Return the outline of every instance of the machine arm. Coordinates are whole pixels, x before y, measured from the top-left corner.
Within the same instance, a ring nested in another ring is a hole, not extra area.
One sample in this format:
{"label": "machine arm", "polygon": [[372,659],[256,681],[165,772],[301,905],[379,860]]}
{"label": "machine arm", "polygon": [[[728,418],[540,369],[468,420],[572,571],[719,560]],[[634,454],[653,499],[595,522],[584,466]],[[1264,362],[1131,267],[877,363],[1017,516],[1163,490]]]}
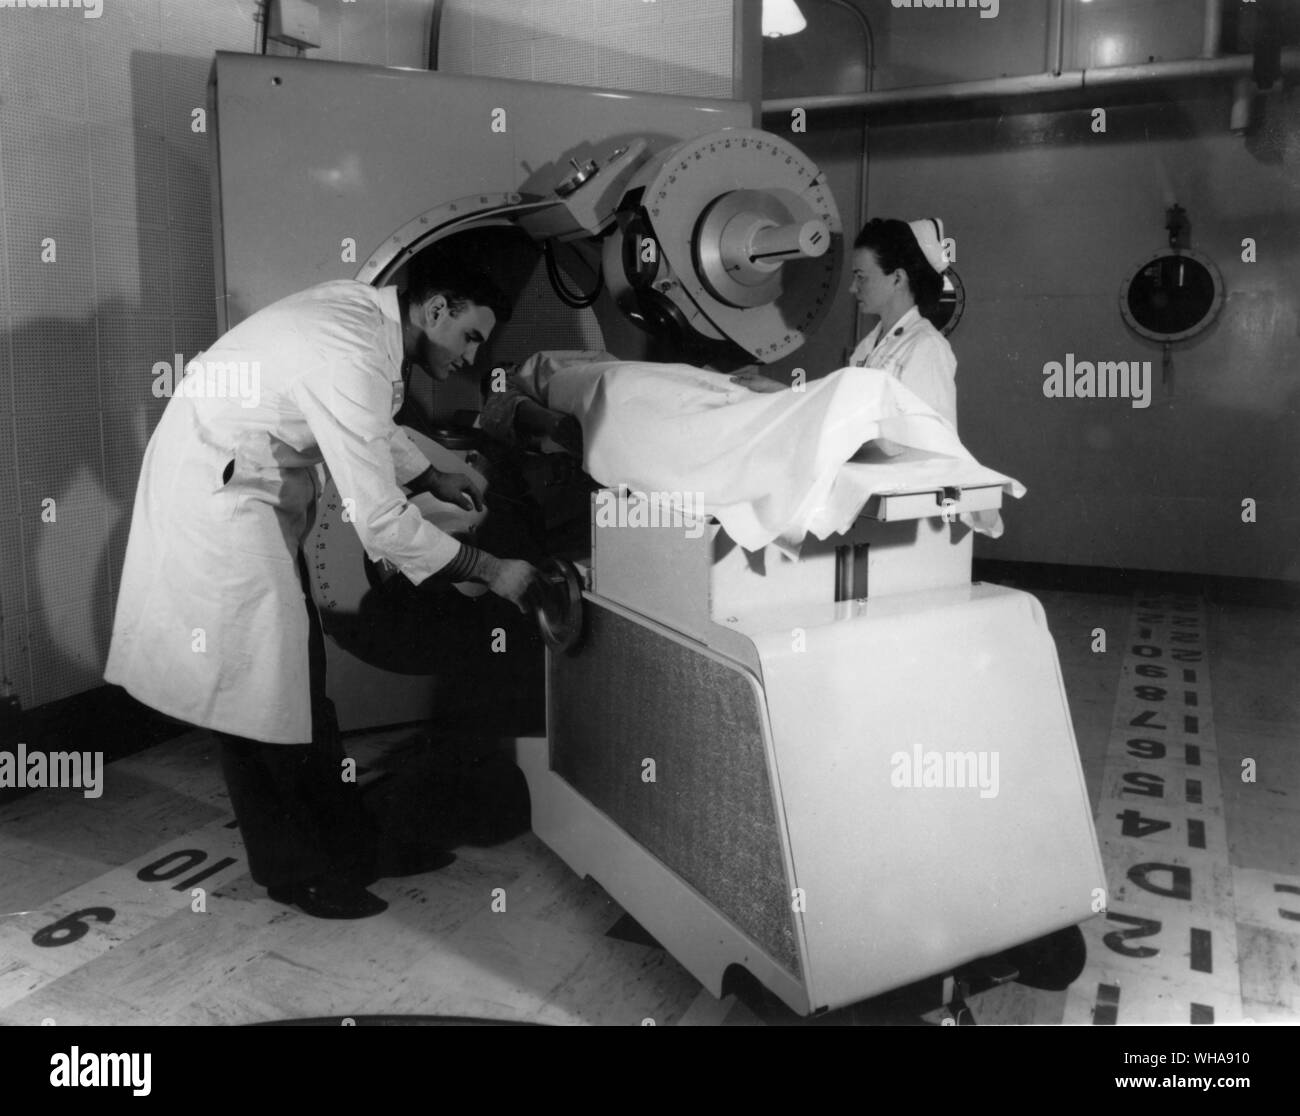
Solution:
{"label": "machine arm", "polygon": [[840,216],[823,175],[798,149],[779,137],[759,130],[732,128],[679,143],[648,157],[645,140],[616,149],[604,164],[571,160],[575,172],[557,185],[552,200],[515,213],[514,221],[537,241],[603,238],[603,274],[619,310],[648,333],[664,335],[683,356],[702,343],[733,344],[749,358],[770,363],[796,350],[828,311],[838,286],[843,250]]}

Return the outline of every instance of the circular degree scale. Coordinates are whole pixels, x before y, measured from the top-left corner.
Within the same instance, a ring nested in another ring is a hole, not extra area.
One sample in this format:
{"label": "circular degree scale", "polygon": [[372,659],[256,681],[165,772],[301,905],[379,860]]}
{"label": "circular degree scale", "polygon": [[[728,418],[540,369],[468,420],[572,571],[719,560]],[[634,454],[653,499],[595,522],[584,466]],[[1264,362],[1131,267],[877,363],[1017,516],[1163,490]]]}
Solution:
{"label": "circular degree scale", "polygon": [[[668,150],[641,171],[633,185],[644,184],[643,203],[662,251],[687,296],[722,333],[763,362],[771,362],[796,350],[827,313],[837,293],[841,262],[842,228],[837,208],[823,175],[797,148],[778,137],[757,129],[730,129],[693,139]],[[738,256],[742,239],[751,255]]]}

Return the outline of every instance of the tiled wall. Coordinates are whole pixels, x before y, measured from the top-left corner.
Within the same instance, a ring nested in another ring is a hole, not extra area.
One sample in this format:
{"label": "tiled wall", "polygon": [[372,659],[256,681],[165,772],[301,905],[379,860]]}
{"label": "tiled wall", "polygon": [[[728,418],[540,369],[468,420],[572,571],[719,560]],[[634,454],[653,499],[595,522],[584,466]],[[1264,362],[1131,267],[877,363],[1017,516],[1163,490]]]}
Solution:
{"label": "tiled wall", "polygon": [[693,96],[731,98],[733,94],[733,0],[446,0],[440,38],[439,69],[447,72]]}
{"label": "tiled wall", "polygon": [[[956,268],[966,288],[966,313],[950,339],[958,361],[958,412],[963,441],[980,460],[1025,482],[1030,492],[1005,510],[1006,535],[976,542],[976,555],[1001,560],[1300,580],[1300,509],[1295,498],[1300,470],[1300,284],[1300,97],[1294,87],[1265,97],[1258,131],[1246,138],[1230,132],[1231,82],[1216,81],[1181,87],[1154,86],[1110,108],[1106,133],[1090,130],[1092,101],[1008,104],[967,117],[935,111],[875,118],[868,134],[867,213],[857,205],[862,150],[858,116],[814,113],[799,144],[828,174],[850,232],[867,217],[940,215],[957,244]],[[997,19],[981,20],[973,9],[897,9],[887,0],[858,0],[876,36],[875,89],[1041,72],[1047,58],[1046,4],[1004,0]],[[1169,380],[1162,375],[1162,347],[1130,332],[1119,313],[1119,289],[1146,257],[1166,245],[1165,208],[1175,199],[1189,210],[1192,247],[1217,262],[1226,295],[1216,323],[1199,336],[1172,346]],[[1201,48],[1201,0],[1102,1],[1066,5],[1065,67],[1128,64],[1197,56]],[[828,7],[808,5],[809,32],[767,46],[764,57],[765,95],[786,97],[859,88],[862,39],[850,19]],[[1042,395],[1043,366],[1069,353],[1078,359],[1152,361],[1154,381],[1150,408],[1133,409],[1126,400],[1049,400]],[[855,339],[855,314],[846,287],[823,332],[796,355],[809,370],[835,368]],[[1260,246],[1256,262],[1241,259],[1246,236]],[[1256,522],[1243,522],[1242,500],[1258,501]],[[768,129],[789,128],[788,119],[767,118]]]}
{"label": "tiled wall", "polygon": [[[140,459],[165,401],[152,396],[153,365],[181,354],[182,366],[215,337],[208,136],[191,130],[191,110],[204,106],[211,59],[216,50],[251,51],[258,44],[257,0],[104,0],[97,20],[76,9],[0,9],[0,614],[3,618],[1,671],[29,708],[100,685]],[[732,0],[451,0],[445,5],[440,68],[458,72],[703,96],[732,96]],[[427,59],[432,0],[318,0],[323,43],[312,58],[423,68]],[[54,261],[41,261],[46,238],[53,239]]]}
{"label": "tiled wall", "polygon": [[[152,365],[180,353],[184,363],[214,339],[215,330],[208,136],[191,131],[191,111],[205,104],[209,68],[215,50],[249,51],[257,43],[256,0],[104,0],[97,20],[76,9],[0,8],[0,612],[3,616],[3,672],[29,707],[100,685],[138,468],[145,444],[164,403],[151,395]],[[432,7],[430,0],[319,0],[323,43],[310,57],[416,67],[424,66]],[[46,499],[54,500],[52,521],[41,513]],[[41,260],[52,239],[54,260]]]}

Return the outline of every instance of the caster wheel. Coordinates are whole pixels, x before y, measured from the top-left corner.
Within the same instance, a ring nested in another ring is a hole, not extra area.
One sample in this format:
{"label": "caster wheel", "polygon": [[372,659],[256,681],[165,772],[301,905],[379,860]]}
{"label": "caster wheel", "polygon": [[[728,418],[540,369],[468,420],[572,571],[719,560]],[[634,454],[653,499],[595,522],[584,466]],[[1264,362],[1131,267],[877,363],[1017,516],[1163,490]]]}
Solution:
{"label": "caster wheel", "polygon": [[1054,991],[1064,990],[1079,977],[1086,961],[1086,943],[1079,926],[1072,926],[1006,951],[1004,955],[1018,970],[1017,981],[1030,987]]}

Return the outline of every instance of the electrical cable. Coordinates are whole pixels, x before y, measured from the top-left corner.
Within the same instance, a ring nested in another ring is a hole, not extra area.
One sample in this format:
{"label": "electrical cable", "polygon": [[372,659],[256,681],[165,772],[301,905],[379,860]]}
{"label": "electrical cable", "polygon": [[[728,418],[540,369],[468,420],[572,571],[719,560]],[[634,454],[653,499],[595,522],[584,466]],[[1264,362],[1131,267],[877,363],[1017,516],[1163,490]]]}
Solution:
{"label": "electrical cable", "polygon": [[588,309],[594,304],[604,289],[603,268],[597,271],[596,282],[589,294],[575,293],[566,286],[556,258],[553,243],[547,240],[544,250],[548,280],[558,298],[567,306],[574,309]]}
{"label": "electrical cable", "polygon": [[433,0],[430,29],[426,61],[426,69],[434,72],[438,69],[440,46],[441,25],[444,7],[444,0]]}
{"label": "electrical cable", "polygon": [[[864,12],[850,0],[828,0],[830,6],[846,11],[857,20],[866,48],[866,61],[864,81],[864,92],[871,92],[874,86],[875,50],[874,33]],[[868,198],[868,170],[869,116],[865,112],[862,116],[862,151],[859,163],[860,174],[859,203],[859,219],[863,224],[867,220]],[[864,314],[859,305],[854,315],[855,326],[853,335],[846,353],[851,353],[863,331]]]}

